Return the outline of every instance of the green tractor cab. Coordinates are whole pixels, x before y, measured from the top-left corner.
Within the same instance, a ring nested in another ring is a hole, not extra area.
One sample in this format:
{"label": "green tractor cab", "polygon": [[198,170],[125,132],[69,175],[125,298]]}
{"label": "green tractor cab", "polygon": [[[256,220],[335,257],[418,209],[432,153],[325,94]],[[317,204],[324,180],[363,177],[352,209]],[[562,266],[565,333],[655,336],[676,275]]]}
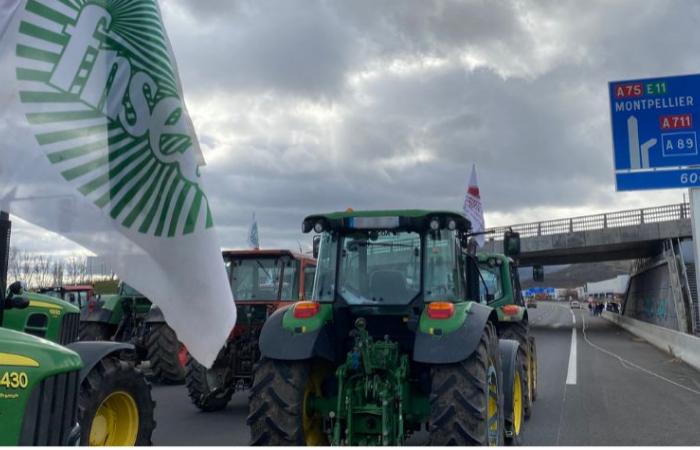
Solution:
{"label": "green tractor cab", "polygon": [[256,367],[250,398],[248,421],[253,445],[403,445],[408,437],[426,425],[431,445],[501,445],[505,440],[512,441],[522,425],[522,395],[525,385],[517,342],[497,338],[498,312],[480,301],[480,278],[476,257],[468,252],[471,223],[460,214],[447,211],[406,210],[394,211],[350,211],[309,216],[303,222],[302,231],[319,233],[317,269],[311,299],[278,310],[264,323],[259,342],[262,359]]}
{"label": "green tractor cab", "polygon": [[[526,388],[523,392],[524,419],[529,419],[532,413],[533,405],[537,395],[537,369],[536,346],[535,340],[530,331],[527,307],[522,295],[517,262],[513,257],[495,253],[479,253],[477,257],[482,281],[482,299],[488,291],[487,304],[496,310],[498,318],[496,326],[500,338],[516,340],[519,345],[520,360],[523,365],[523,371],[526,377]],[[510,244],[514,247],[519,248],[519,244]]]}
{"label": "green tractor cab", "polygon": [[96,445],[129,446],[150,444],[155,422],[153,418],[154,403],[151,397],[150,386],[141,372],[135,368],[133,361],[134,348],[130,345],[111,342],[77,342],[79,322],[79,308],[60,299],[27,291],[20,282],[15,282],[5,291],[10,231],[9,216],[0,212],[0,421],[3,430],[0,434],[0,445]]}
{"label": "green tractor cab", "polygon": [[129,343],[135,347],[137,361],[146,369],[152,379],[165,384],[176,384],[184,382],[187,353],[183,344],[179,342],[173,329],[168,326],[161,310],[142,294],[124,282],[118,284],[118,292],[113,294],[102,294],[95,297],[80,314],[80,341],[109,341]]}

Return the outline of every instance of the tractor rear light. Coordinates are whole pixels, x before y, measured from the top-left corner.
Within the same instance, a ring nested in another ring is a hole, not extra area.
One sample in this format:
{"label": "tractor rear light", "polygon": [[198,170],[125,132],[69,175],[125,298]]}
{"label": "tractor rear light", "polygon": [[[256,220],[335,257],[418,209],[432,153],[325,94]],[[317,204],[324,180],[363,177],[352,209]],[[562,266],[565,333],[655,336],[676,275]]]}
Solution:
{"label": "tractor rear light", "polygon": [[447,302],[433,302],[428,305],[427,310],[427,314],[429,318],[434,319],[447,319],[451,317],[454,313],[454,304]]}
{"label": "tractor rear light", "polygon": [[516,305],[506,305],[502,307],[502,312],[507,315],[514,315],[518,314],[520,308]]}
{"label": "tractor rear light", "polygon": [[318,302],[308,301],[301,301],[294,304],[293,314],[294,318],[301,319],[311,318],[320,312],[320,305]]}

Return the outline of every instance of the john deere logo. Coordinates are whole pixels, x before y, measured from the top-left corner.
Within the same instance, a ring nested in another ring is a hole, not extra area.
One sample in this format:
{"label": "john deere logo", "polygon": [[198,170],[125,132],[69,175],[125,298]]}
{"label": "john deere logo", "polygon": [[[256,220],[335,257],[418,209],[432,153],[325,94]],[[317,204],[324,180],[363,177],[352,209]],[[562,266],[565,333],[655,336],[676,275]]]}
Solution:
{"label": "john deere logo", "polygon": [[49,159],[67,181],[125,227],[156,236],[173,236],[191,233],[203,227],[212,227],[212,220],[206,197],[200,186],[198,166],[203,162],[191,122],[185,111],[179,94],[177,77],[155,0],[121,0],[105,1],[83,0],[45,1],[27,0],[16,49],[17,78],[20,83],[20,98],[37,140]]}

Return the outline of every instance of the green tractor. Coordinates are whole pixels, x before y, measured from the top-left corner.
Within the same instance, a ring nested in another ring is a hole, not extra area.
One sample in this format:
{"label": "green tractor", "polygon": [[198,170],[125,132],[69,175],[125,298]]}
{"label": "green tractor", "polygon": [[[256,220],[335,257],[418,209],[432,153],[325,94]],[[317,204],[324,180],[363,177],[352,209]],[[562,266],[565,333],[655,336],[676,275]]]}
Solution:
{"label": "green tractor", "polygon": [[148,382],[132,361],[134,350],[129,344],[78,342],[79,308],[58,298],[28,292],[18,281],[5,290],[10,230],[10,221],[6,213],[0,213],[0,326],[0,419],[3,431],[0,435],[0,445],[149,445],[155,424],[153,417],[154,406]]}
{"label": "green tractor", "polygon": [[184,382],[187,357],[186,347],[180,343],[174,330],[168,326],[160,308],[152,304],[150,300],[127,284],[122,282],[118,287],[118,293],[101,295],[90,300],[81,312],[79,337],[81,341],[112,341],[132,344],[136,350],[136,361],[149,363],[143,365],[152,379],[164,384],[176,384]]}
{"label": "green tractor", "polygon": [[312,301],[299,301],[270,315],[261,332],[259,343],[262,358],[256,367],[249,402],[250,443],[257,445],[403,445],[413,433],[426,427],[431,445],[499,445],[516,442],[523,423],[523,395],[526,377],[516,341],[500,339],[497,333],[498,311],[479,301],[482,283],[475,254],[468,253],[471,223],[457,212],[415,210],[354,212],[350,211],[309,216],[303,222],[302,231],[320,233]]}
{"label": "green tractor", "polygon": [[[530,333],[527,308],[523,299],[516,258],[519,252],[512,244],[510,255],[494,253],[481,253],[477,255],[480,272],[487,295],[484,295],[489,306],[496,310],[498,318],[496,325],[499,337],[517,341],[519,345],[519,358],[526,376],[526,388],[523,393],[524,418],[529,419],[532,413],[533,405],[537,395],[537,368],[536,345],[534,337]],[[508,241],[505,248],[508,250]]]}

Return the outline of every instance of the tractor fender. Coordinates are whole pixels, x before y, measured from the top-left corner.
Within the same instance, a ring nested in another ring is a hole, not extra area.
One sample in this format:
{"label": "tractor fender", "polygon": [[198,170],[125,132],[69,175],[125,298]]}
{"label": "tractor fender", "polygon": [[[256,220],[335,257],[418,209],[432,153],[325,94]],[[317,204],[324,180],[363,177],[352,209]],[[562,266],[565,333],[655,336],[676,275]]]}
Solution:
{"label": "tractor fender", "polygon": [[489,307],[475,302],[471,307],[461,327],[454,331],[443,335],[430,334],[418,331],[414,341],[413,360],[420,363],[437,364],[448,364],[455,363],[465,360],[476,350],[488,321],[497,322],[497,317],[495,311]]}
{"label": "tractor fender", "polygon": [[80,372],[80,379],[81,383],[95,366],[104,358],[115,353],[128,352],[136,352],[133,345],[125,343],[102,341],[78,341],[65,346],[79,354],[83,362],[83,367]]}
{"label": "tractor fender", "polygon": [[334,340],[327,326],[325,325],[311,331],[300,333],[283,328],[283,316],[290,306],[276,310],[268,319],[263,326],[259,339],[259,347],[262,357],[279,360],[305,360],[314,357],[319,357],[333,361],[335,353],[334,348]]}
{"label": "tractor fender", "polygon": [[[517,369],[517,360],[519,345],[518,341],[507,339],[501,339],[499,342],[499,351],[501,360],[502,380],[502,387],[504,394],[505,416],[506,424],[512,424],[513,418],[513,398],[515,377],[515,373]],[[507,430],[512,436],[513,430]]]}
{"label": "tractor fender", "polygon": [[161,309],[153,304],[150,309],[145,318],[145,323],[166,323],[165,319]]}

